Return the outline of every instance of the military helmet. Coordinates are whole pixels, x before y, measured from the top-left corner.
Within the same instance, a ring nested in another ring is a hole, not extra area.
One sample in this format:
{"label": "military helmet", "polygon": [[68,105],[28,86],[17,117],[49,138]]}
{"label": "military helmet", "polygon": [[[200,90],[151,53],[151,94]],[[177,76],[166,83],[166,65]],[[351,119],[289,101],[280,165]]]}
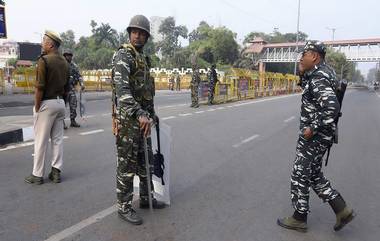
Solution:
{"label": "military helmet", "polygon": [[63,56],[69,55],[73,56],[73,51],[69,49],[65,49],[63,52]]}
{"label": "military helmet", "polygon": [[128,33],[130,34],[132,28],[137,28],[145,31],[148,35],[149,38],[150,34],[150,23],[149,21],[145,16],[141,15],[137,15],[131,18],[128,28],[127,26],[127,29]]}

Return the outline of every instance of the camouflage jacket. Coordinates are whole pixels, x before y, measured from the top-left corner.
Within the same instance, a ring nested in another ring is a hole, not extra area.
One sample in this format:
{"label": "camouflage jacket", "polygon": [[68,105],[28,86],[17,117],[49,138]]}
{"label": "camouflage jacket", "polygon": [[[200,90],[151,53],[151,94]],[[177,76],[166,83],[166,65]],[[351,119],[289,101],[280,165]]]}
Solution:
{"label": "camouflage jacket", "polygon": [[198,86],[201,80],[200,77],[199,72],[200,71],[197,70],[193,71],[192,78],[190,84],[192,86]]}
{"label": "camouflage jacket", "polygon": [[69,83],[70,89],[74,89],[74,87],[79,83],[82,87],[83,85],[83,79],[77,66],[75,63],[71,62],[70,64],[69,62],[69,70],[70,76]]}
{"label": "camouflage jacket", "polygon": [[113,67],[112,70],[112,85],[114,96],[114,101],[117,108],[117,115],[123,120],[136,120],[141,116],[145,116],[149,118],[154,118],[155,115],[153,98],[155,93],[154,83],[154,79],[150,77],[150,63],[149,58],[145,56],[143,52],[137,51],[131,44],[121,46],[114,54],[112,62]]}
{"label": "camouflage jacket", "polygon": [[338,82],[336,78],[335,71],[330,67],[324,63],[315,66],[315,68],[305,73],[302,79],[301,87],[303,88],[301,109],[300,128],[301,134],[306,127],[311,127],[313,131],[315,138],[328,143],[331,143],[336,127],[334,120],[338,115],[340,110],[340,106],[336,96],[336,90],[338,86]]}
{"label": "camouflage jacket", "polygon": [[218,81],[217,77],[217,73],[215,69],[210,69],[208,76],[209,78],[209,82],[210,84],[214,84]]}

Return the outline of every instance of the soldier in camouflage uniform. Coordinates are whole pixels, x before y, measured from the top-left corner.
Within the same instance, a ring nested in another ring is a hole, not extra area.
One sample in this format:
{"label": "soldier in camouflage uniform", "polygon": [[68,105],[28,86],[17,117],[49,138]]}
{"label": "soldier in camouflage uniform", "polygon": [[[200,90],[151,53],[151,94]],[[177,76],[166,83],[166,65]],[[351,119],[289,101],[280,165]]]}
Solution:
{"label": "soldier in camouflage uniform", "polygon": [[301,85],[303,89],[301,109],[300,128],[299,138],[297,143],[296,156],[291,176],[291,199],[293,207],[295,210],[293,216],[278,219],[276,223],[285,228],[292,229],[303,232],[307,232],[307,215],[309,211],[309,192],[311,187],[323,201],[329,203],[336,214],[337,223],[333,226],[335,231],[339,230],[353,219],[354,213],[352,209],[348,208],[342,197],[332,186],[321,170],[323,157],[330,144],[332,143],[336,128],[334,120],[338,115],[340,110],[340,106],[336,96],[336,90],[338,86],[334,70],[325,63],[324,58],[326,53],[326,49],[322,42],[310,41],[305,45],[299,65],[302,80]]}
{"label": "soldier in camouflage uniform", "polygon": [[179,91],[181,90],[181,80],[179,72],[178,74],[177,72],[175,76],[176,90]]}
{"label": "soldier in camouflage uniform", "polygon": [[[130,44],[126,44],[120,47],[113,57],[113,77],[112,81],[113,91],[113,102],[116,111],[113,114],[113,118],[115,130],[117,150],[117,200],[119,217],[133,224],[137,225],[142,224],[142,219],[132,207],[133,191],[133,180],[136,173],[139,177],[140,181],[140,208],[149,208],[148,195],[153,195],[152,193],[148,193],[147,176],[145,165],[143,143],[143,136],[147,138],[149,157],[153,157],[151,144],[151,140],[149,136],[152,123],[156,118],[154,108],[154,80],[149,75],[150,63],[149,59],[143,52],[143,48],[150,35],[150,25],[149,21],[145,16],[137,15],[132,18],[127,30],[129,34]],[[165,204],[153,198],[153,208],[164,208]]]}
{"label": "soldier in camouflage uniform", "polygon": [[216,66],[214,63],[211,67],[209,74],[209,81],[208,98],[208,105],[212,105],[214,100],[214,95],[216,83],[218,82],[216,70],[215,71]]}
{"label": "soldier in camouflage uniform", "polygon": [[77,101],[76,92],[75,88],[77,84],[80,84],[82,92],[84,89],[83,79],[76,64],[72,61],[73,53],[70,51],[65,51],[63,54],[69,64],[70,70],[70,78],[69,82],[70,90],[68,94],[68,98],[70,110],[70,118],[71,122],[70,126],[73,127],[80,127],[80,125],[76,122],[75,118],[77,117]]}
{"label": "soldier in camouflage uniform", "polygon": [[199,107],[198,98],[198,92],[199,84],[201,79],[200,78],[199,71],[196,66],[193,66],[193,71],[192,78],[190,83],[191,93],[191,99],[192,103],[190,107],[198,108]]}

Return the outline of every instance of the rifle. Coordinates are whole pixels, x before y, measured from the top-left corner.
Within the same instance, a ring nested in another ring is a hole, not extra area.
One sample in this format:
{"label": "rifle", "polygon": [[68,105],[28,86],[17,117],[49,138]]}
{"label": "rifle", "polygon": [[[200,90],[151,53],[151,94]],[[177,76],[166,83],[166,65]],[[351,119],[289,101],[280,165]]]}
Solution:
{"label": "rifle", "polygon": [[156,150],[157,152],[153,157],[153,174],[159,178],[161,178],[161,181],[162,185],[165,185],[164,178],[163,179],[165,166],[164,163],[164,157],[161,153],[160,144],[160,136],[159,119],[160,118],[156,117],[156,124],[157,142],[158,150]]}
{"label": "rifle", "polygon": [[334,134],[333,141],[333,142],[328,148],[327,156],[325,162],[325,166],[327,166],[331,148],[333,143],[337,144],[338,142],[338,125],[339,119],[342,115],[341,109],[342,111],[342,105],[346,89],[347,85],[347,83],[345,80],[341,80],[339,83],[339,85],[336,92],[336,96],[340,106],[339,112],[337,116],[334,120],[334,122],[336,125],[336,130]]}

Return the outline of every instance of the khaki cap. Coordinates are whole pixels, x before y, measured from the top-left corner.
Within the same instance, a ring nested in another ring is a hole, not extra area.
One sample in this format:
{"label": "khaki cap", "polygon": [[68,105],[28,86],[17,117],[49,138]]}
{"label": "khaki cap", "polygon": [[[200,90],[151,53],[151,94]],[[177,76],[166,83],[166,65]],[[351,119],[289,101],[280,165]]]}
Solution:
{"label": "khaki cap", "polygon": [[46,36],[50,38],[56,42],[60,45],[62,42],[62,41],[58,34],[53,31],[47,30],[46,29],[45,34]]}

